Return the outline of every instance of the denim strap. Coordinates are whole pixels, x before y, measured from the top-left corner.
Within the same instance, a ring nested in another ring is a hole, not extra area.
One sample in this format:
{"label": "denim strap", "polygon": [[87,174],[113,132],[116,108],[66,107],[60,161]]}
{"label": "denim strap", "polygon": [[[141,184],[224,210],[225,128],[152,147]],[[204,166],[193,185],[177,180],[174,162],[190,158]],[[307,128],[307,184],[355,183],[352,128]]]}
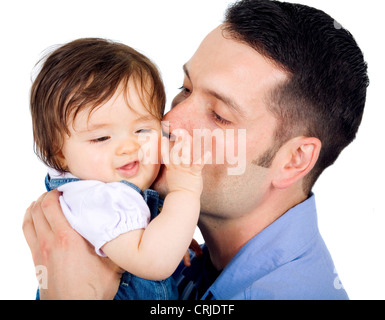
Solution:
{"label": "denim strap", "polygon": [[[159,211],[163,204],[163,200],[159,198],[159,195],[157,191],[151,189],[147,189],[142,192],[140,188],[134,184],[121,179],[120,183],[121,182],[132,188],[142,195],[150,210],[151,214],[151,220],[155,218],[158,215]],[[75,178],[56,178],[52,179],[48,173],[45,178],[45,184],[47,191],[53,190],[59,187],[64,184],[72,182],[81,181],[81,179]]]}

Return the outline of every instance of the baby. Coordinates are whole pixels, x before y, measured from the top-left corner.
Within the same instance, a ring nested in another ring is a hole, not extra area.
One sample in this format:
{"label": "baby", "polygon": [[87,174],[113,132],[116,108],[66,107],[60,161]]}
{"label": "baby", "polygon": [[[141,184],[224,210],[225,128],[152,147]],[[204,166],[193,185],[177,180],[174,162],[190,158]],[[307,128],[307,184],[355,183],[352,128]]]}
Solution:
{"label": "baby", "polygon": [[[177,291],[170,276],[179,264],[191,242],[199,215],[203,161],[191,162],[191,137],[182,131],[173,132],[179,139],[180,146],[177,151],[169,151],[168,139],[161,134],[161,120],[164,112],[165,96],[162,80],[157,69],[149,59],[128,46],[107,40],[90,38],[76,40],[57,49],[46,58],[32,86],[30,103],[36,153],[49,168],[46,183],[48,191],[57,188],[61,191],[60,202],[63,212],[73,228],[93,245],[100,256],[107,256],[125,271],[116,299],[177,299]],[[169,193],[164,201],[161,213],[157,215],[161,202],[156,191],[149,189],[157,176],[160,166],[161,153],[167,168],[167,178]]]}

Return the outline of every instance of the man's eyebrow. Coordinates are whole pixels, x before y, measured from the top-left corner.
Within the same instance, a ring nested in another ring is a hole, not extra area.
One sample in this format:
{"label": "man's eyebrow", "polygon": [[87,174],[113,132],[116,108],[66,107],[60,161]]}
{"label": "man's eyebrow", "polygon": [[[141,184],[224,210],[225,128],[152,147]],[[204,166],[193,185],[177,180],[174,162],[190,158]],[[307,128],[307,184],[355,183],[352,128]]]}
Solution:
{"label": "man's eyebrow", "polygon": [[[229,108],[236,112],[241,116],[244,117],[244,113],[241,108],[234,100],[227,96],[223,94],[221,94],[215,91],[210,89],[207,89],[203,91],[215,97],[217,99],[221,101],[226,104]],[[191,80],[188,68],[187,67],[185,63],[183,66],[183,70],[186,76],[189,80]]]}
{"label": "man's eyebrow", "polygon": [[239,105],[232,99],[224,95],[212,90],[208,89],[204,91],[205,92],[226,104],[228,107],[237,113],[241,116],[244,117],[244,113]]}

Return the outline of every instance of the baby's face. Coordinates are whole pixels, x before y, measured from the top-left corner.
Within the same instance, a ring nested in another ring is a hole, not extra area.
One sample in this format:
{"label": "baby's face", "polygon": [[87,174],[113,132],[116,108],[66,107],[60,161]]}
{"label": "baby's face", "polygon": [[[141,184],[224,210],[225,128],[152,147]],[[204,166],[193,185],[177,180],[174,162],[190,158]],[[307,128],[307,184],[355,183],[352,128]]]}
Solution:
{"label": "baby's face", "polygon": [[139,97],[134,84],[130,81],[128,88],[128,98],[119,88],[112,98],[99,108],[94,109],[89,116],[89,110],[80,111],[74,121],[69,124],[70,136],[65,139],[62,151],[64,159],[64,163],[72,174],[82,179],[110,182],[125,180],[134,184],[143,190],[151,186],[157,175],[160,167],[160,148],[161,126],[160,121],[152,116],[144,107]]}

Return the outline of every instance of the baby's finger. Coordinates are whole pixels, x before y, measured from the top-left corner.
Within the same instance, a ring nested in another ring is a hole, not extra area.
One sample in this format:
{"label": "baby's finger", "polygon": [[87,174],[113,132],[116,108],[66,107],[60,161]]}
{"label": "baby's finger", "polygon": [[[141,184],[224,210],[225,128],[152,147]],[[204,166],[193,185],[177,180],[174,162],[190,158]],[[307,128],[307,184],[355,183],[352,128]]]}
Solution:
{"label": "baby's finger", "polygon": [[213,163],[212,162],[212,155],[211,151],[206,151],[204,155],[199,158],[195,160],[193,164],[195,168],[199,169],[197,170],[202,170],[205,165]]}
{"label": "baby's finger", "polygon": [[186,165],[190,165],[191,163],[191,159],[192,139],[190,135],[186,132],[185,132],[182,137],[182,144],[183,142],[182,150],[182,156],[181,158],[182,164]]}
{"label": "baby's finger", "polygon": [[212,159],[212,155],[211,151],[206,151],[203,157],[203,161],[202,161],[204,165],[209,164],[211,164]]}
{"label": "baby's finger", "polygon": [[182,163],[184,165],[191,165],[191,160],[192,139],[190,135],[187,130],[181,129],[175,129],[172,133],[175,137],[175,141],[176,141],[171,151],[171,159],[172,163],[178,165]]}
{"label": "baby's finger", "polygon": [[169,150],[169,141],[167,137],[163,136],[161,140],[161,149],[162,163],[167,165],[170,163]]}

